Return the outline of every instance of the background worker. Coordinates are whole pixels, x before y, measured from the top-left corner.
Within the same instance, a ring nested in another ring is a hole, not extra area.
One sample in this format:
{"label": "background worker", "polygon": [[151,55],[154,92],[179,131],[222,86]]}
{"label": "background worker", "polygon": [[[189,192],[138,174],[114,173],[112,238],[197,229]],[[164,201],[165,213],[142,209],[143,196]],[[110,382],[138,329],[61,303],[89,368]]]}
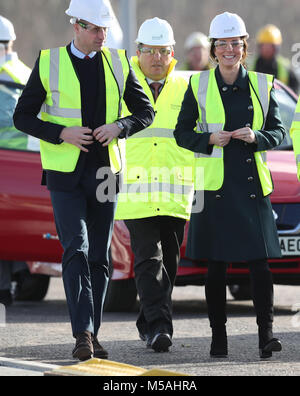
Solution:
{"label": "background worker", "polygon": [[[106,1],[96,0],[71,0],[69,7],[65,13],[71,17],[74,33],[74,40],[66,46],[41,51],[28,83],[19,100],[14,116],[14,121],[17,128],[40,139],[40,145],[43,174],[43,184],[47,184],[51,197],[58,236],[64,250],[62,261],[63,280],[71,321],[73,336],[77,339],[72,357],[84,360],[93,357],[108,358],[108,352],[102,347],[97,338],[102,318],[102,311],[109,276],[108,265],[108,251],[110,246],[115,208],[116,180],[115,174],[121,171],[124,166],[124,158],[122,158],[122,139],[146,127],[152,122],[154,114],[152,107],[137,80],[130,66],[124,50],[115,50],[104,47],[108,28],[113,21],[110,12],[110,8]],[[123,99],[133,115],[122,119],[120,104]],[[112,195],[98,194],[98,190],[104,183]],[[41,119],[37,118],[41,110]]]}
{"label": "background worker", "polygon": [[13,43],[16,39],[16,37],[13,24],[9,20],[2,16],[0,16],[0,80],[11,81],[22,84],[26,84],[32,70],[24,64],[18,57],[17,53],[13,51]]}
{"label": "background worker", "polygon": [[[186,256],[198,260],[208,260],[208,270],[205,288],[209,319],[212,330],[212,340],[210,354],[213,357],[227,356],[228,352],[226,328],[226,275],[227,263],[246,262],[249,266],[253,300],[257,319],[259,338],[259,353],[262,358],[270,357],[273,351],[282,350],[279,340],[273,338],[273,280],[267,259],[281,257],[277,231],[269,197],[273,189],[271,175],[266,162],[266,150],[273,148],[281,143],[285,135],[273,87],[274,76],[247,71],[244,66],[247,53],[247,41],[248,35],[244,22],[238,15],[226,12],[216,16],[210,24],[211,56],[218,64],[216,68],[193,75],[183,101],[174,135],[178,144],[193,151],[196,157],[196,166],[204,167],[204,210],[199,213],[192,213],[189,228]],[[197,133],[194,129],[198,125]]]}
{"label": "background worker", "polygon": [[[32,70],[24,64],[18,57],[17,53],[13,51],[13,43],[16,39],[16,37],[13,24],[6,18],[0,15],[0,81],[9,81],[22,84],[26,84],[27,81]],[[28,269],[26,262],[0,260],[0,302],[6,306],[9,306],[13,300],[11,289],[13,276],[20,277],[20,276],[25,277]]]}
{"label": "background worker", "polygon": [[171,301],[171,296],[180,257],[180,247],[183,241],[185,221],[189,218],[193,196],[193,154],[178,147],[173,136],[173,132],[187,83],[183,78],[175,76],[173,72],[176,62],[174,58],[174,46],[175,42],[172,28],[167,21],[157,18],[147,20],[140,26],[137,39],[137,56],[131,59],[132,66],[140,82],[153,105],[156,115],[152,125],[126,140],[126,148],[127,168],[125,173],[123,187],[119,195],[116,218],[123,219],[130,232],[131,244],[135,259],[134,264],[135,280],[140,301],[140,312],[136,323],[141,339],[147,341],[147,346],[151,346],[154,351],[168,351],[173,333]]}
{"label": "background worker", "polygon": [[300,182],[300,97],[299,97],[295,111],[295,112],[292,124],[290,130],[290,135],[293,141],[293,146],[296,160],[297,170],[297,175]]}
{"label": "background worker", "polygon": [[299,89],[299,81],[291,66],[289,59],[285,58],[279,53],[282,42],[282,36],[280,30],[275,25],[269,24],[259,30],[256,37],[257,49],[257,57],[254,61],[253,65],[251,69],[259,72],[271,74],[298,93]]}
{"label": "background worker", "polygon": [[185,56],[185,60],[184,64],[179,67],[183,70],[192,70],[196,71],[207,70],[211,67],[210,61],[209,50],[209,42],[207,36],[201,32],[192,32],[186,39],[184,45]]}

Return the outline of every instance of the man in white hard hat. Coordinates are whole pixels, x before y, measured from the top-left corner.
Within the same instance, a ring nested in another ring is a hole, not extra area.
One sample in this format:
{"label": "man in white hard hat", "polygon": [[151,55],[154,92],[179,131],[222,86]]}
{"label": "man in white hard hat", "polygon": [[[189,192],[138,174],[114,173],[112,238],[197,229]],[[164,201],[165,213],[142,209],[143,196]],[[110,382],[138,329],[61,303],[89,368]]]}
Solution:
{"label": "man in white hard hat", "polygon": [[24,64],[18,57],[17,53],[13,51],[13,43],[16,39],[16,37],[13,25],[8,19],[0,15],[0,80],[5,81],[11,81],[22,84],[26,84],[27,81],[32,70]]}
{"label": "man in white hard hat", "polygon": [[198,71],[207,70],[211,67],[209,57],[209,50],[210,46],[209,41],[207,36],[201,32],[192,32],[186,39],[184,44],[185,56],[185,63],[181,67],[182,70],[191,70]]}
{"label": "man in white hard hat", "polygon": [[[0,81],[5,82],[3,81],[13,82],[21,84],[26,84],[31,71],[31,69],[24,64],[18,57],[17,53],[13,51],[13,43],[16,39],[16,37],[13,24],[6,18],[0,15]],[[27,272],[27,266],[25,262],[20,262],[0,260],[0,302],[6,306],[10,305],[13,301],[11,290],[11,284],[13,275],[15,274],[19,277]]]}
{"label": "man in white hard hat", "polygon": [[119,196],[116,218],[123,219],[130,232],[131,244],[135,259],[134,266],[135,278],[141,309],[136,323],[140,336],[155,352],[166,352],[172,344],[173,327],[172,322],[171,295],[175,280],[180,254],[180,247],[183,240],[185,222],[190,216],[193,194],[193,154],[177,146],[173,134],[182,100],[187,87],[187,81],[173,73],[176,62],[174,58],[174,46],[175,42],[172,29],[167,21],[157,18],[145,20],[140,27],[136,41],[137,45],[137,56],[130,60],[139,81],[151,101],[156,113],[155,119],[152,125],[141,132],[129,138],[126,142],[127,169],[124,175],[123,187]]}
{"label": "man in white hard hat", "polygon": [[[104,47],[107,31],[112,21],[110,2],[99,0],[71,0],[70,5],[66,12],[70,16],[74,31],[74,39],[68,46],[41,51],[28,83],[19,100],[14,116],[15,126],[24,132],[39,138],[44,181],[50,191],[58,235],[64,250],[62,262],[64,286],[70,315],[73,335],[76,339],[73,357],[83,361],[93,357],[108,358],[108,353],[98,342],[97,337],[102,318],[102,312],[109,276],[108,265],[114,213],[116,204],[117,180],[116,176],[125,166],[122,147],[125,138],[150,125],[153,120],[154,112],[150,102],[139,84],[130,66],[124,50],[115,50]],[[132,115],[122,119],[121,105],[124,101]]]}

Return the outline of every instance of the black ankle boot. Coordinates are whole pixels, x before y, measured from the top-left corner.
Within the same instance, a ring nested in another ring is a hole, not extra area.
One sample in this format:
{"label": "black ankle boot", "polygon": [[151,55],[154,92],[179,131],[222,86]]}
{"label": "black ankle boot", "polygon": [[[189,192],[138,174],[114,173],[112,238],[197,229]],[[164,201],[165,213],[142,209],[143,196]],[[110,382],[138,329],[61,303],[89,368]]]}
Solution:
{"label": "black ankle boot", "polygon": [[222,358],[227,357],[228,353],[227,335],[226,331],[226,327],[225,326],[223,327],[213,327],[212,330],[212,340],[211,344],[210,355],[211,357]]}
{"label": "black ankle boot", "polygon": [[273,338],[273,333],[271,328],[259,328],[258,332],[259,334],[259,354],[260,358],[268,358],[272,357],[272,352],[278,352],[282,350],[282,346],[280,340],[276,339],[278,338]]}

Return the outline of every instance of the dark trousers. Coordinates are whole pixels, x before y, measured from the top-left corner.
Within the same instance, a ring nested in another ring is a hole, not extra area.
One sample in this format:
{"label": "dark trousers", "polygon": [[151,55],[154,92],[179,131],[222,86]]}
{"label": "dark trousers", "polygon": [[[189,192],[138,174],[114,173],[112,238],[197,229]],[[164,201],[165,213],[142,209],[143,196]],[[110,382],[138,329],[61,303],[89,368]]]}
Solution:
{"label": "dark trousers", "polygon": [[96,336],[101,323],[103,307],[109,276],[108,266],[109,262],[109,249],[111,240],[115,207],[115,202],[100,203],[96,197],[96,189],[99,183],[95,176],[95,172],[85,172],[79,185],[71,191],[67,192],[55,191],[50,191],[56,226],[59,238],[64,250],[62,262],[62,273],[67,302],[71,320],[72,330],[74,336],[84,331],[89,331]]}
{"label": "dark trousers", "polygon": [[[273,317],[273,282],[272,275],[267,260],[263,260],[250,261],[249,264],[252,296],[257,318],[257,324],[262,329],[272,329]],[[224,262],[211,261],[208,265],[208,269],[205,287],[206,298],[208,310],[208,315],[211,327],[220,327],[224,326],[227,320],[226,313],[226,274],[227,264]]]}
{"label": "dark trousers", "polygon": [[140,312],[136,324],[140,333],[152,337],[159,332],[168,333],[172,336],[173,332],[171,295],[175,281],[180,255],[180,247],[183,241],[185,220],[173,217],[165,216],[156,216],[147,218],[128,220],[124,221],[130,232],[131,245],[135,258],[134,267],[135,277],[135,281],[140,301]]}

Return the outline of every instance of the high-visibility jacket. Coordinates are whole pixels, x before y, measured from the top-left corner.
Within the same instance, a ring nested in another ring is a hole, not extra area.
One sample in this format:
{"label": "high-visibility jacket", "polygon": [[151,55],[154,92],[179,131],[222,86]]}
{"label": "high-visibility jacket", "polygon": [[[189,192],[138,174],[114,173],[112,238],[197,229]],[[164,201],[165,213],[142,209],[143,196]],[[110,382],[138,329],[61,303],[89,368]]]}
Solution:
{"label": "high-visibility jacket", "polygon": [[[198,104],[199,115],[197,132],[217,132],[223,130],[226,121],[224,108],[215,75],[215,69],[208,71],[204,71],[194,75],[191,78],[191,84],[193,92]],[[252,130],[258,130],[263,129],[268,111],[270,99],[270,93],[273,83],[274,76],[253,72],[248,72],[250,83],[251,98],[253,103],[253,117]],[[217,190],[221,188],[224,178],[224,174],[223,147],[214,145],[211,155],[195,153],[196,161],[196,167],[200,167],[204,169],[204,176],[202,189],[207,190]],[[256,151],[254,156],[264,197],[273,191],[273,185],[271,175],[266,162],[266,151]],[[197,184],[196,188],[199,188]]]}
{"label": "high-visibility jacket", "polygon": [[[80,83],[77,76],[68,53],[66,47],[41,50],[39,65],[40,78],[47,95],[44,103],[41,109],[41,120],[63,125],[66,127],[78,126],[82,126]],[[106,124],[111,123],[117,120],[121,115],[121,105],[127,79],[129,72],[129,64],[124,50],[119,50],[103,48],[101,53],[103,61],[106,91]],[[64,142],[60,144],[54,144],[41,140],[40,144],[42,167],[47,170],[53,170],[63,172],[70,172],[74,171],[79,157],[80,149],[74,145]],[[124,164],[123,146],[124,146],[122,139],[114,139],[108,146],[111,170],[115,173],[120,172]]]}
{"label": "high-visibility jacket", "polygon": [[149,98],[156,113],[154,121],[149,127],[133,135],[126,140],[126,168],[121,190],[119,194],[115,219],[126,219],[143,218],[164,215],[188,219],[190,215],[194,189],[193,188],[194,157],[191,151],[181,148],[177,145],[173,134],[184,95],[187,88],[187,80],[177,76],[172,72],[177,61],[173,60],[171,64],[163,87],[155,103],[151,90],[139,65],[137,57],[132,57],[131,63],[136,75],[146,94]]}
{"label": "high-visibility jacket", "polygon": [[296,107],[292,124],[290,130],[290,135],[293,141],[293,144],[296,161],[297,167],[297,173],[299,181],[300,179],[300,96]]}
{"label": "high-visibility jacket", "polygon": [[[16,57],[13,57],[12,59],[5,62],[0,68],[0,73],[6,73],[10,78],[11,81],[21,84],[25,85],[27,82],[31,72],[31,69],[28,67],[21,61]],[[0,80],[1,78],[1,74],[0,75]]]}

